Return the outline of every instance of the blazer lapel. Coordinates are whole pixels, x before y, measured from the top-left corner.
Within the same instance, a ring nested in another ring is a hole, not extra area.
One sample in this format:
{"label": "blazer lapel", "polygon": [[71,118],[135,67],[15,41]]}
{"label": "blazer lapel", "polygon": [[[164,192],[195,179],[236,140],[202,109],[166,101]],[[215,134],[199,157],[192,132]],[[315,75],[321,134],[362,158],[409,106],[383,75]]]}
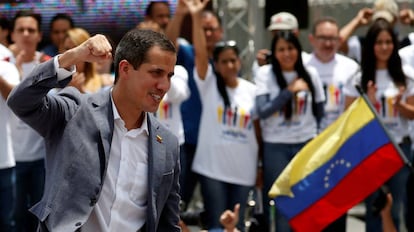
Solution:
{"label": "blazer lapel", "polygon": [[[157,121],[153,119],[150,113],[147,113],[148,123],[149,135],[148,162],[148,185],[149,189],[148,208],[149,215],[153,215],[147,219],[152,221],[147,224],[148,226],[152,225],[155,226],[155,221],[159,212],[157,212],[157,206],[156,202],[157,196],[164,171],[165,163],[166,162],[165,158],[166,148],[163,142],[161,131],[159,130],[160,126]],[[155,231],[155,228],[147,228],[151,231]]]}
{"label": "blazer lapel", "polygon": [[114,121],[112,105],[111,98],[111,94],[110,90],[105,90],[91,96],[90,100],[92,108],[92,114],[97,127],[100,133],[99,136],[100,136],[99,153],[101,173],[101,180],[104,181],[104,175],[106,172],[107,163],[109,159],[109,156],[112,139],[114,127]]}

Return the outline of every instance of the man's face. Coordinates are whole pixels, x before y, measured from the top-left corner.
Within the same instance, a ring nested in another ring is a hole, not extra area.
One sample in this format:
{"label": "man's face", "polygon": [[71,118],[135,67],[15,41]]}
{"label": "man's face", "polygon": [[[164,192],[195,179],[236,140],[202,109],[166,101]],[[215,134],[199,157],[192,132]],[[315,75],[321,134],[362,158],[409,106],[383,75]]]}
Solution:
{"label": "man's face", "polygon": [[30,50],[36,50],[38,44],[41,40],[41,34],[38,27],[37,20],[32,17],[19,17],[15,22],[15,26],[13,31],[12,34],[12,39],[16,44],[19,49]]}
{"label": "man's face", "polygon": [[154,4],[152,9],[151,16],[150,20],[151,20],[158,24],[162,30],[165,30],[170,20],[170,12],[169,8],[165,3],[159,2],[157,3],[152,3]]}
{"label": "man's face", "polygon": [[203,16],[202,21],[202,26],[204,30],[208,49],[209,49],[213,50],[216,43],[222,40],[223,36],[223,31],[220,25],[218,20],[214,15],[210,14],[207,14]]}
{"label": "man's face", "polygon": [[161,50],[157,45],[149,50],[147,54],[148,59],[149,60],[142,64],[135,70],[132,65],[126,61],[120,65],[120,73],[122,76],[119,81],[123,81],[125,84],[125,93],[129,102],[127,103],[132,108],[140,111],[149,112],[155,112],[158,108],[159,104],[170,87],[170,80],[173,75],[176,61],[176,54],[172,52]]}
{"label": "man's face", "polygon": [[50,37],[52,42],[55,46],[59,48],[64,40],[66,36],[67,31],[71,28],[70,22],[67,20],[63,19],[59,19],[54,22],[53,22],[50,33]]}
{"label": "man's face", "polygon": [[313,35],[310,36],[310,41],[313,47],[313,51],[317,58],[323,62],[328,62],[333,59],[334,56],[337,51],[339,44],[339,31],[338,26],[330,22],[323,22],[318,25]]}

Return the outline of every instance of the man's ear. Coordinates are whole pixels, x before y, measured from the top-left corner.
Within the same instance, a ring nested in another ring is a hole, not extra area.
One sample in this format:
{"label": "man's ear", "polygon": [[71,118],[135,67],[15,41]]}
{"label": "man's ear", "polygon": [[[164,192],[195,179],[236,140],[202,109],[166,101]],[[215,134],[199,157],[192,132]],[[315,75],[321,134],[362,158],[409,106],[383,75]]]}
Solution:
{"label": "man's ear", "polygon": [[129,62],[126,60],[121,60],[119,63],[119,72],[120,76],[128,76],[126,75],[131,67]]}
{"label": "man's ear", "polygon": [[315,39],[312,33],[308,35],[308,39],[311,44],[313,43]]}

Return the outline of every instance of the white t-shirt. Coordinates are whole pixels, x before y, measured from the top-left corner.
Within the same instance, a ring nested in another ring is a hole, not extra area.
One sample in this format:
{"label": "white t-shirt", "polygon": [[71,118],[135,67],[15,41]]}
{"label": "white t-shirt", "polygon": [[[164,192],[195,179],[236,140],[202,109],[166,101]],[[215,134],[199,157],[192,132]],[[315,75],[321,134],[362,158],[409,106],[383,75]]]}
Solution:
{"label": "white t-shirt", "polygon": [[399,54],[401,58],[403,65],[408,65],[414,68],[414,44],[401,48],[399,51]]}
{"label": "white t-shirt", "polygon": [[348,46],[348,53],[346,54],[349,58],[353,59],[357,62],[360,63],[361,61],[362,50],[362,46],[358,36],[354,35],[349,38],[347,42]]}
{"label": "white t-shirt", "polygon": [[[388,70],[383,69],[376,71],[376,83],[377,89],[376,94],[377,104],[373,106],[375,107],[380,118],[390,134],[398,144],[402,142],[403,137],[409,135],[410,129],[409,124],[409,120],[400,115],[398,111],[395,109],[393,104],[394,98],[398,93],[398,89],[393,82],[390,75],[389,76]],[[406,98],[414,95],[414,69],[408,66],[403,66],[403,70],[407,78],[406,86],[406,90],[404,94],[402,99],[404,102]],[[360,95],[354,86],[356,84],[360,84],[360,77],[355,77],[353,81],[349,85],[345,86],[344,91],[345,95],[353,97],[359,97]]]}
{"label": "white t-shirt", "polygon": [[[407,65],[411,67],[412,68],[414,68],[414,43],[412,42],[412,44],[408,46],[404,47],[399,50],[399,54],[403,65]],[[410,136],[413,142],[414,140],[414,120],[410,120],[409,122],[410,126]],[[414,33],[410,33],[409,35],[410,41],[412,41],[414,40]],[[414,150],[414,143],[412,143],[412,150]]]}
{"label": "white t-shirt", "polygon": [[[15,166],[15,162],[14,157],[12,146],[11,127],[10,123],[11,117],[15,117],[7,105],[5,100],[1,94],[0,97],[0,156],[0,169],[8,168]],[[19,73],[15,65],[5,61],[0,61],[0,76],[7,82],[12,85],[17,85],[19,82]]]}
{"label": "white t-shirt", "polygon": [[184,67],[180,65],[176,65],[174,69],[174,75],[171,79],[171,86],[169,90],[161,102],[157,111],[155,115],[159,120],[162,123],[168,128],[170,129],[172,133],[178,137],[179,143],[180,145],[185,142],[183,124],[182,120],[180,107],[182,102],[186,100],[190,96],[190,91],[187,83],[188,79],[188,73]]}
{"label": "white t-shirt", "polygon": [[360,69],[358,63],[351,59],[340,54],[336,54],[331,61],[324,63],[317,58],[313,52],[309,58],[310,59],[304,62],[305,66],[309,66],[314,68],[318,73],[323,85],[326,100],[325,105],[324,117],[321,122],[321,130],[325,129],[329,125],[336,120],[343,111],[345,106],[345,97],[343,91],[343,87],[351,80],[353,76],[360,75]]}
{"label": "white t-shirt", "polygon": [[205,80],[201,80],[197,74],[197,70],[194,70],[194,76],[201,98],[203,110],[202,112],[197,147],[192,167],[193,171],[210,178],[229,183],[247,186],[251,186],[255,183],[258,153],[258,148],[253,121],[255,118],[254,114],[255,104],[255,85],[243,79],[238,78],[238,86],[234,88],[226,87],[231,104],[230,108],[224,108],[224,102],[219,93],[216,84],[216,77],[212,71],[211,65],[209,65]]}
{"label": "white t-shirt", "polygon": [[[44,138],[33,129],[25,123],[15,116],[14,115],[12,135],[13,141],[13,148],[16,161],[23,162],[27,162],[39,160],[44,158],[46,153]],[[40,58],[42,54],[40,52],[36,52],[36,56],[34,61],[22,64],[23,79],[27,77],[27,76],[39,62]]]}
{"label": "white t-shirt", "polygon": [[10,61],[12,59],[13,55],[11,51],[5,46],[1,44],[0,45],[0,60],[5,61]]}
{"label": "white t-shirt", "polygon": [[[293,144],[305,142],[317,135],[317,123],[312,111],[312,96],[310,91],[301,91],[296,93],[292,101],[292,117],[287,120],[283,112],[277,112],[265,119],[261,119],[261,126],[263,141],[270,143],[282,143]],[[256,96],[269,94],[269,99],[275,99],[280,93],[280,89],[275,76],[270,65],[266,65],[259,68],[256,80],[257,90]],[[310,67],[307,70],[310,75],[315,91],[315,102],[322,102],[325,100],[322,83],[316,71]],[[297,76],[297,74],[294,70],[293,72],[282,72],[288,84],[292,82]]]}

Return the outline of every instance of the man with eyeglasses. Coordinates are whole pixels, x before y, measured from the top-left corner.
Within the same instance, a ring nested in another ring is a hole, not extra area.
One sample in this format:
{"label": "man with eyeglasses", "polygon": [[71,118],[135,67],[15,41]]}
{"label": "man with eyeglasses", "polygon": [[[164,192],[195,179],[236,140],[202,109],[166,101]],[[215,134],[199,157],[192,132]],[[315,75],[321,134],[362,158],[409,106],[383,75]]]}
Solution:
{"label": "man with eyeglasses", "polygon": [[[313,51],[310,56],[304,59],[304,64],[315,68],[319,75],[323,84],[326,98],[325,107],[325,113],[323,118],[319,127],[321,132],[323,130],[337,119],[342,113],[344,109],[344,99],[343,86],[355,75],[359,75],[359,65],[353,60],[337,53],[340,41],[338,24],[334,18],[326,17],[317,20],[313,25],[312,32],[309,36],[309,40],[313,48]],[[345,214],[330,225],[323,231],[336,231],[334,232],[346,231],[346,214]]]}

